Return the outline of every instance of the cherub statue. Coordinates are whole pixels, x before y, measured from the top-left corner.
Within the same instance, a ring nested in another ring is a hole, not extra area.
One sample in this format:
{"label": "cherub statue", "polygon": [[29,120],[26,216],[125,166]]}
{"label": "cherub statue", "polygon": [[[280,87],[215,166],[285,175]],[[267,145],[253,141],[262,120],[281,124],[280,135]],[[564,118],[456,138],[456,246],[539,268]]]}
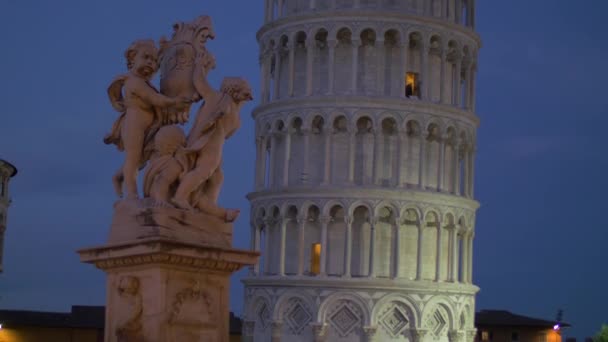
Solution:
{"label": "cherub statue", "polygon": [[[192,170],[183,176],[172,200],[173,204],[182,209],[191,209],[196,207],[203,211],[219,212],[225,210],[217,207],[217,199],[223,179],[223,174],[221,168],[222,154],[224,142],[240,127],[240,118],[239,113],[244,103],[252,99],[251,88],[245,79],[230,77],[223,80],[220,91],[213,89],[208,82],[206,76],[207,69],[202,58],[195,65],[194,86],[205,101],[198,111],[193,126],[188,135],[186,142],[187,150],[196,151],[196,156]],[[238,210],[226,211],[226,221],[233,221],[238,215]]]}
{"label": "cherub statue", "polygon": [[[194,166],[196,156],[200,151],[185,148],[186,137],[182,129],[175,125],[161,127],[154,138],[155,152],[146,169],[144,176],[144,197],[152,198],[158,203],[169,204],[172,197],[175,192],[181,177],[191,170],[191,166]],[[233,222],[239,214],[239,210],[221,208],[216,204],[220,186],[222,182],[222,173],[214,173],[214,178],[199,188],[197,192],[191,196],[192,200],[192,206],[210,215],[215,216],[227,222]]]}
{"label": "cherub statue", "polygon": [[108,94],[113,107],[121,114],[114,124],[111,131],[104,139],[105,144],[116,144],[118,149],[125,152],[124,164],[113,177],[113,182],[116,193],[122,198],[124,181],[128,198],[138,198],[137,181],[136,181],[138,170],[149,158],[152,148],[152,139],[157,130],[163,125],[173,123],[163,112],[167,112],[169,108],[182,108],[187,107],[193,99],[181,98],[173,98],[162,95],[150,84],[150,80],[158,68],[158,52],[153,40],[140,40],[132,43],[125,53],[129,72],[119,76],[112,82],[108,89]]}

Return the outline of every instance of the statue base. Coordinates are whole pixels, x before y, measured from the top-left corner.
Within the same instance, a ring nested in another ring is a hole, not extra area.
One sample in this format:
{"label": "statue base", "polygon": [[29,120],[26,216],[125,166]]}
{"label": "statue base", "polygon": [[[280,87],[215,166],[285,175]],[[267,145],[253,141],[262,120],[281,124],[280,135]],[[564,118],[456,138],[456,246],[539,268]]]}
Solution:
{"label": "statue base", "polygon": [[229,342],[229,278],[232,273],[247,265],[254,265],[260,253],[195,243],[179,241],[162,236],[142,238],[134,241],[107,245],[78,251],[82,262],[93,264],[107,274],[106,316],[105,325],[105,342],[197,342],[201,341],[218,342]]}

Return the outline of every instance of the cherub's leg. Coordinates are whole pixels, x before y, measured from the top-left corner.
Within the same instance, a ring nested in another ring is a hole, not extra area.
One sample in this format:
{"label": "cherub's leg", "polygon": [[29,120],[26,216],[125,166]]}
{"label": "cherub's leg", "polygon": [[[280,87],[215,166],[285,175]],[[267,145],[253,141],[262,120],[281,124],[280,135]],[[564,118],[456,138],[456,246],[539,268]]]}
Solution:
{"label": "cherub's leg", "polygon": [[197,208],[201,211],[208,214],[222,219],[226,222],[233,222],[237,218],[241,211],[237,209],[226,209],[219,206],[206,194],[203,194],[198,200],[197,204]]}
{"label": "cherub's leg", "polygon": [[[137,181],[137,177],[139,166],[141,161],[144,137],[144,132],[141,130],[132,129],[122,134],[124,145],[125,155],[125,159],[122,170],[126,189],[126,194],[127,198],[138,198]],[[123,130],[127,127],[124,125]]]}
{"label": "cherub's leg", "polygon": [[118,169],[116,173],[113,175],[112,180],[114,188],[115,191],[118,196],[118,197],[122,198],[123,196],[123,192],[122,187],[124,179],[123,172],[122,174],[123,169],[121,168],[119,169]]}
{"label": "cherub's leg", "polygon": [[213,203],[217,203],[219,196],[222,184],[223,184],[224,178],[223,172],[219,166],[208,180],[206,192],[208,197]]}
{"label": "cherub's leg", "polygon": [[191,205],[189,204],[188,199],[191,193],[209,179],[217,167],[217,163],[206,163],[203,158],[199,157],[199,161],[195,169],[192,170],[183,176],[172,200],[172,203],[178,207],[184,209],[192,209]]}
{"label": "cherub's leg", "polygon": [[181,167],[176,164],[175,165],[171,165],[165,170],[156,176],[150,190],[150,197],[158,201],[168,202],[170,198],[170,193],[171,186],[178,178],[181,171]]}

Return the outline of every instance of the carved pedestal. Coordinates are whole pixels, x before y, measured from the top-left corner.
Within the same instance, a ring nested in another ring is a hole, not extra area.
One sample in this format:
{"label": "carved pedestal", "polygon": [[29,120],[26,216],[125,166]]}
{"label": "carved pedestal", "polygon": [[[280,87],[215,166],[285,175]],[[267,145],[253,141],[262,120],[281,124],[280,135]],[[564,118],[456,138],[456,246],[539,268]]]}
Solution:
{"label": "carved pedestal", "polygon": [[212,247],[197,243],[182,242],[164,237],[151,237],[130,242],[113,244],[78,251],[82,262],[91,263],[107,273],[107,287],[105,337],[105,342],[197,342],[201,341],[218,342],[227,342],[229,337],[229,278],[231,274],[246,265],[255,264],[259,254],[255,252],[236,250],[224,247]]}

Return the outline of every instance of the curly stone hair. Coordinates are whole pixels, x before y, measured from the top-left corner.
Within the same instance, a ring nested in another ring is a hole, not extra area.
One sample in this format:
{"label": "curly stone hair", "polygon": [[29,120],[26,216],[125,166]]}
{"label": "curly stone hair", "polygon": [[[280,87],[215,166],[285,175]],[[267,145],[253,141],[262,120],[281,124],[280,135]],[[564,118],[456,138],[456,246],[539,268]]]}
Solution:
{"label": "curly stone hair", "polygon": [[238,77],[227,77],[223,79],[220,90],[222,92],[227,94],[234,98],[238,93],[246,91],[251,93],[251,88],[249,84],[245,79]]}
{"label": "curly stone hair", "polygon": [[133,61],[140,49],[144,47],[148,47],[152,48],[154,52],[158,55],[158,50],[153,40],[137,40],[132,43],[125,52],[125,56],[127,63],[127,67],[130,71],[133,65]]}

